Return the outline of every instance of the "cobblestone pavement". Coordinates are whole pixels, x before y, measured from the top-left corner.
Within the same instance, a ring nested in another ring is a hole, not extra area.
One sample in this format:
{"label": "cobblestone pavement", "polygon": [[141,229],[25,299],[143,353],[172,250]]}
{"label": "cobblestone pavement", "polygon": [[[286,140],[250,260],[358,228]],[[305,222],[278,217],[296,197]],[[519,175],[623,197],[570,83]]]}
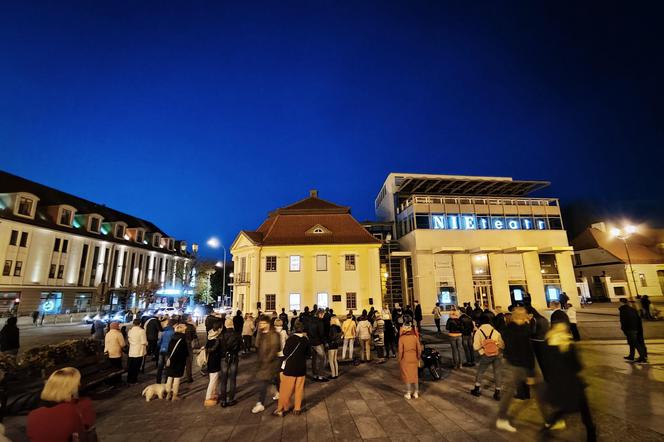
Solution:
{"label": "cobblestone pavement", "polygon": [[[306,412],[299,416],[273,417],[271,413],[277,405],[271,400],[263,413],[255,415],[250,412],[256,401],[257,387],[252,378],[255,356],[242,358],[238,380],[238,404],[230,408],[204,409],[203,402],[207,379],[199,375],[193,384],[184,385],[181,390],[184,400],[174,403],[158,400],[147,403],[139,396],[143,386],[152,382],[152,376],[145,375],[143,385],[120,389],[111,396],[95,402],[98,418],[97,430],[103,441],[277,441],[349,441],[362,440],[385,441],[465,441],[536,440],[542,421],[533,401],[515,401],[511,410],[518,433],[510,434],[493,428],[497,404],[491,397],[492,388],[484,389],[481,399],[469,395],[475,371],[471,368],[445,372],[445,378],[437,382],[423,380],[420,399],[407,400],[403,398],[403,387],[399,380],[398,366],[394,358],[385,364],[342,365],[340,378],[326,383],[306,382]],[[627,347],[619,341],[582,342],[582,353],[586,368],[584,374],[589,384],[589,397],[601,441],[660,441],[664,439],[664,341],[652,341],[649,348],[651,364],[637,365],[622,362]],[[555,440],[575,441],[583,440],[583,429],[578,416],[567,418],[568,429],[555,434]],[[7,435],[16,442],[24,440],[25,416],[6,419]],[[449,346],[435,339],[445,362],[449,359]],[[427,340],[432,341],[432,333],[427,333]],[[489,387],[490,377],[484,382]]]}

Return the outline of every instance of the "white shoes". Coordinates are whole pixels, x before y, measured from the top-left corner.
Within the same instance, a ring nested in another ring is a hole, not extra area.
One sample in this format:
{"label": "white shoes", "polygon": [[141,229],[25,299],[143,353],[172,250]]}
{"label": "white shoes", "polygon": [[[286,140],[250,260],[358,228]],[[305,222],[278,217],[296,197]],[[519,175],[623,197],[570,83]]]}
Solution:
{"label": "white shoes", "polygon": [[496,428],[502,430],[514,433],[515,432],[517,432],[517,429],[511,425],[509,421],[506,419],[498,419],[496,422]]}
{"label": "white shoes", "polygon": [[409,393],[405,393],[404,396],[404,398],[409,400],[410,398],[411,400],[411,394]]}
{"label": "white shoes", "polygon": [[274,399],[275,401],[279,400],[280,394],[279,396],[279,391],[277,391],[273,397],[273,401]]}
{"label": "white shoes", "polygon": [[262,403],[258,402],[257,402],[255,406],[251,410],[253,414],[256,414],[264,411],[265,409],[265,408]]}
{"label": "white shoes", "polygon": [[414,392],[412,395],[413,398],[415,399],[419,398],[419,394],[418,392]]}

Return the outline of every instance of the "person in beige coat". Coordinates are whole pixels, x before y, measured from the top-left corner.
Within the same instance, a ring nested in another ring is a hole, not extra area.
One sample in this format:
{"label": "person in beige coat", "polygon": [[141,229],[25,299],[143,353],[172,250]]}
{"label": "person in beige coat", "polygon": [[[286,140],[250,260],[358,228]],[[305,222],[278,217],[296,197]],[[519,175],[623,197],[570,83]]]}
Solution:
{"label": "person in beige coat", "polygon": [[[105,338],[105,352],[108,356],[111,366],[118,369],[122,369],[122,362],[123,348],[127,345],[123,336],[120,330],[120,325],[117,321],[110,324],[110,329]],[[115,382],[119,382],[121,378],[117,377],[112,380]]]}
{"label": "person in beige coat", "polygon": [[418,372],[420,357],[421,359],[422,348],[417,331],[413,327],[412,321],[408,321],[403,324],[401,328],[398,346],[398,357],[402,381],[407,385],[407,391],[404,396],[406,399],[419,398]]}
{"label": "person in beige coat", "polygon": [[357,333],[357,324],[350,314],[343,323],[342,328],[343,337],[342,360],[346,360],[346,354],[348,348],[349,350],[349,359],[353,360],[353,353],[354,341],[356,337]]}

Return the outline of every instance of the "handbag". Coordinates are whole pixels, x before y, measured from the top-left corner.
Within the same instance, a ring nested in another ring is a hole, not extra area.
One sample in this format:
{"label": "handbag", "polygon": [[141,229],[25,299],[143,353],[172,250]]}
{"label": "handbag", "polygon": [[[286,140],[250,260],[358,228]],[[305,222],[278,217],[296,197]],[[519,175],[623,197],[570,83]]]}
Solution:
{"label": "handbag", "polygon": [[281,370],[284,370],[286,365],[287,360],[296,352],[300,344],[299,341],[295,348],[283,361],[281,365]]}
{"label": "handbag", "polygon": [[207,367],[207,361],[208,359],[207,352],[205,348],[206,347],[202,347],[199,352],[196,358],[196,362],[199,367],[203,369]]}
{"label": "handbag", "polygon": [[93,425],[89,427],[85,425],[83,417],[78,406],[75,406],[78,417],[82,427],[84,431],[72,433],[71,438],[70,437],[71,442],[96,442],[99,440],[96,431],[96,427]]}
{"label": "handbag", "polygon": [[168,367],[170,367],[170,363],[171,359],[179,344],[182,340],[182,338],[180,338],[176,343],[168,358],[167,358],[165,366]]}

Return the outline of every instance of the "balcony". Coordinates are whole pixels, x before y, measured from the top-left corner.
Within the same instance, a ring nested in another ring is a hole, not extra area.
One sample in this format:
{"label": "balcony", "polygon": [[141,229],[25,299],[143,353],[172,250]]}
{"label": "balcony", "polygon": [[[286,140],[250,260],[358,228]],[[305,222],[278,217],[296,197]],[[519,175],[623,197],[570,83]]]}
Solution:
{"label": "balcony", "polygon": [[461,197],[443,196],[421,195],[413,195],[401,203],[398,208],[399,213],[403,211],[414,204],[425,204],[479,206],[483,208],[487,206],[514,206],[547,207],[551,206],[558,207],[559,203],[557,199],[553,198],[500,198],[478,197]]}
{"label": "balcony", "polygon": [[241,273],[234,273],[233,278],[233,285],[235,286],[239,286],[246,285],[250,284],[250,273],[248,272],[245,272]]}

